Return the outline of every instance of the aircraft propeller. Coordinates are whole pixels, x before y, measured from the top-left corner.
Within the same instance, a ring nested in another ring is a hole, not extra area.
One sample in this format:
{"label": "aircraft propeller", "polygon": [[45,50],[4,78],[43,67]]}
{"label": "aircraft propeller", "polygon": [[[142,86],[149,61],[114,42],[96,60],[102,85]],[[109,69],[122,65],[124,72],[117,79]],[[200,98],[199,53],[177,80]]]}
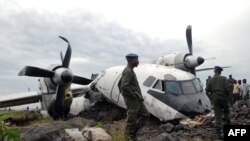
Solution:
{"label": "aircraft propeller", "polygon": [[[192,57],[193,56],[193,52],[192,37],[192,29],[191,25],[188,25],[186,31],[186,37],[189,51],[189,53]],[[204,63],[205,59],[201,57],[197,57],[197,58],[198,65],[202,65],[200,64]],[[190,69],[189,67],[190,72],[194,74],[195,76],[196,72],[195,67],[191,67]],[[187,62],[183,62],[186,64],[190,61],[185,61]]]}
{"label": "aircraft propeller", "polygon": [[192,41],[192,29],[191,25],[188,25],[186,31],[186,37],[189,51],[190,54],[193,55]]}
{"label": "aircraft propeller", "polygon": [[71,46],[68,40],[65,38],[61,36],[58,37],[68,43],[68,46],[64,58],[62,53],[60,54],[62,62],[62,66],[57,69],[53,71],[36,67],[31,66],[27,66],[20,71],[18,75],[21,76],[41,77],[50,78],[52,81],[56,86],[56,92],[55,109],[55,113],[60,117],[64,117],[64,97],[65,91],[71,83],[73,83],[83,85],[87,85],[93,81],[79,76],[73,75],[73,74],[69,68],[71,57]]}

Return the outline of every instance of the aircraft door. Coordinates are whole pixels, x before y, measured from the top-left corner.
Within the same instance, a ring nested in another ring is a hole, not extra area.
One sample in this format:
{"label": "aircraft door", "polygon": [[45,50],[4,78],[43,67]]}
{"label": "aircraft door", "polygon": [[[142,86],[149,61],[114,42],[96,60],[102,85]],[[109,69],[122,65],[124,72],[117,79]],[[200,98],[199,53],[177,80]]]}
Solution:
{"label": "aircraft door", "polygon": [[121,94],[119,90],[118,84],[121,78],[122,73],[119,74],[118,72],[117,75],[115,82],[113,84],[110,97],[111,97],[112,100],[117,103],[119,102],[120,96]]}

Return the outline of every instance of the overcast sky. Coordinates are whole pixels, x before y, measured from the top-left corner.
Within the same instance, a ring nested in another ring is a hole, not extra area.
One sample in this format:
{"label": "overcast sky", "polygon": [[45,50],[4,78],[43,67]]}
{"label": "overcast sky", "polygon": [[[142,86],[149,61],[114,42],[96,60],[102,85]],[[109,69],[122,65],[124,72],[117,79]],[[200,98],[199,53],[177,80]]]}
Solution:
{"label": "overcast sky", "polygon": [[[142,63],[150,62],[158,56],[166,55],[175,52],[188,52],[185,36],[185,32],[187,25],[192,25],[193,31],[193,39],[194,55],[201,56],[205,58],[216,57],[216,60],[208,60],[199,68],[212,67],[216,65],[227,66],[233,67],[224,71],[224,75],[232,74],[236,78],[246,78],[250,79],[249,52],[250,38],[250,2],[247,0],[187,0],[136,0],[93,0],[89,1],[81,0],[71,0],[67,1],[61,0],[0,0],[0,91],[1,95],[19,92],[27,91],[28,87],[32,90],[37,90],[37,78],[21,77],[17,76],[18,72],[26,65],[31,65],[45,68],[52,64],[56,64],[60,63],[60,51],[66,52],[66,44],[57,37],[61,35],[69,39],[73,49],[70,67],[74,74],[80,75],[86,77],[90,77],[91,73],[97,73],[109,67],[126,64],[124,56],[131,52],[139,54]],[[198,73],[198,75],[203,81],[209,75],[213,74],[212,71]]]}

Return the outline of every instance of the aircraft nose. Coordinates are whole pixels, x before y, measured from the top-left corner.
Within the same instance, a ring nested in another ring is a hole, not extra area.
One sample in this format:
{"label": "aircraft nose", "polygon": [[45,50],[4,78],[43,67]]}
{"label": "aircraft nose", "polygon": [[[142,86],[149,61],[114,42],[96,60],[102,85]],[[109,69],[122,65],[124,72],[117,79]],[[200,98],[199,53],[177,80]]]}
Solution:
{"label": "aircraft nose", "polygon": [[197,100],[190,101],[184,104],[183,105],[181,108],[180,112],[184,114],[184,115],[191,116],[191,117],[194,116],[210,112],[211,110],[211,104],[207,103],[208,102],[201,100],[203,99],[197,99],[199,100],[195,99]]}

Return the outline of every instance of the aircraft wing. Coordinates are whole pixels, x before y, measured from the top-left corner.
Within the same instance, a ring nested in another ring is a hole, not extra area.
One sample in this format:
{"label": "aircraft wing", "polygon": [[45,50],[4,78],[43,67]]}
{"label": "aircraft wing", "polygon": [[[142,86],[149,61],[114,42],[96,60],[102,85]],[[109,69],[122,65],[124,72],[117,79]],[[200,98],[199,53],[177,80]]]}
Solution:
{"label": "aircraft wing", "polygon": [[[196,72],[203,71],[214,70],[214,67],[210,68],[208,68],[196,69]],[[227,66],[225,67],[221,67],[224,68],[230,68],[232,66]]]}
{"label": "aircraft wing", "polygon": [[72,90],[72,94],[73,98],[78,97],[85,95],[89,90],[90,92],[90,86],[86,85],[88,86],[86,86],[72,87],[71,90]]}
{"label": "aircraft wing", "polygon": [[3,108],[8,107],[21,105],[35,103],[40,101],[42,97],[41,96],[37,91],[31,91],[33,92],[19,93],[13,94],[2,96],[0,98],[0,108]]}
{"label": "aircraft wing", "polygon": [[[2,108],[16,106],[27,104],[35,103],[41,101],[43,96],[36,91],[31,91],[33,92],[19,93],[13,94],[1,96],[0,99],[0,108]],[[90,89],[89,86],[79,86],[81,87],[77,87],[70,89],[72,90],[72,94],[73,98],[82,96],[86,94]]]}

